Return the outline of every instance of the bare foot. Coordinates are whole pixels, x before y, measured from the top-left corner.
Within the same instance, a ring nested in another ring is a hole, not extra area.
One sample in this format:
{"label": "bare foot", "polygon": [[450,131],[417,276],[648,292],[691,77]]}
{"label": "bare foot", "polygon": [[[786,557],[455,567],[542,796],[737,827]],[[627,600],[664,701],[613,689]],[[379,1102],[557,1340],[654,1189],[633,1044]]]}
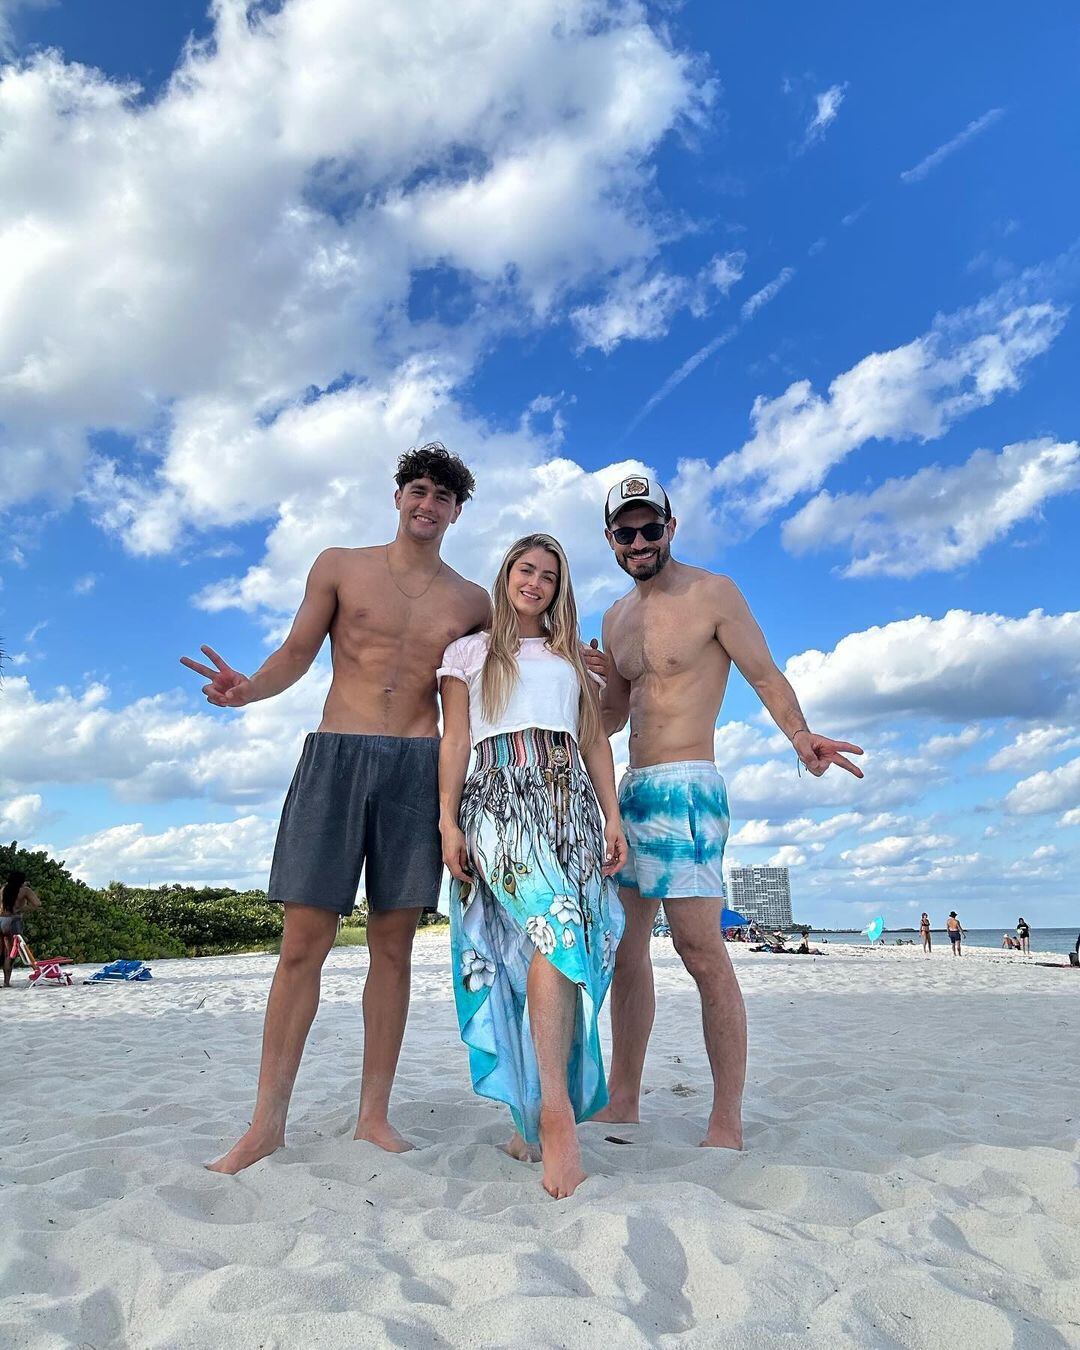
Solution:
{"label": "bare foot", "polygon": [[619,1124],[632,1123],[636,1124],[640,1123],[639,1103],[633,1101],[612,1099],[607,1106],[592,1116],[590,1120],[601,1123],[615,1123]]}
{"label": "bare foot", "polygon": [[710,1120],[706,1134],[699,1146],[703,1147],[724,1148],[736,1150],[741,1150],[743,1146],[743,1138],[741,1120],[720,1122]]}
{"label": "bare foot", "polygon": [[392,1126],[385,1121],[369,1123],[363,1122],[358,1124],[354,1139],[370,1142],[390,1153],[402,1153],[413,1150],[415,1146],[406,1139]]}
{"label": "bare foot", "polygon": [[542,1186],[555,1199],[568,1198],[586,1178],[582,1163],[576,1127],[572,1111],[550,1112],[541,1110],[540,1131],[543,1165]]}
{"label": "bare foot", "polygon": [[274,1136],[258,1135],[249,1130],[241,1138],[224,1156],[215,1161],[204,1165],[207,1170],[229,1175],[235,1174],[274,1152],[284,1144],[284,1136]]}
{"label": "bare foot", "polygon": [[510,1157],[518,1161],[532,1163],[540,1162],[541,1154],[539,1147],[528,1143],[519,1132],[515,1132],[509,1143],[498,1146]]}

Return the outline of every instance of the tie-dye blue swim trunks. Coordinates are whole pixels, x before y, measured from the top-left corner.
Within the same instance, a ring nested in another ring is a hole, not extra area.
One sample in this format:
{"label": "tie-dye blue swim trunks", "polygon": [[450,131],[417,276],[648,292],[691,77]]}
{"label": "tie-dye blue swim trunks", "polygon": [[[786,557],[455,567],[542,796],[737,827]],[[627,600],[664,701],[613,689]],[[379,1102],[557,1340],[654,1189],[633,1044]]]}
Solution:
{"label": "tie-dye blue swim trunks", "polygon": [[620,785],[619,799],[628,846],[628,860],[616,877],[619,886],[636,887],[643,897],[661,899],[723,896],[722,862],[729,829],[729,812],[725,783],[715,764],[705,761],[684,761],[627,770]]}

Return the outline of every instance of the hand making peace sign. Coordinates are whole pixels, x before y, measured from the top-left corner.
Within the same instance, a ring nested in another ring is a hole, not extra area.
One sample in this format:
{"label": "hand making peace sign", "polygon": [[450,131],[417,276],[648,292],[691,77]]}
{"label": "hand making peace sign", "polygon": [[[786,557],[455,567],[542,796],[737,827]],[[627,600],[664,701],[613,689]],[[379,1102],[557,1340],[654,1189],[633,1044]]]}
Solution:
{"label": "hand making peace sign", "polygon": [[793,744],[801,761],[814,776],[821,776],[833,763],[859,778],[864,777],[863,771],[845,757],[841,750],[860,756],[864,751],[854,744],[836,740],[808,731],[799,731],[793,735]]}
{"label": "hand making peace sign", "polygon": [[210,682],[201,688],[210,703],[219,707],[241,707],[252,700],[251,682],[247,677],[229,666],[211,647],[204,645],[199,649],[217,666],[216,670],[185,656],[180,658],[181,663],[198,674],[208,678]]}

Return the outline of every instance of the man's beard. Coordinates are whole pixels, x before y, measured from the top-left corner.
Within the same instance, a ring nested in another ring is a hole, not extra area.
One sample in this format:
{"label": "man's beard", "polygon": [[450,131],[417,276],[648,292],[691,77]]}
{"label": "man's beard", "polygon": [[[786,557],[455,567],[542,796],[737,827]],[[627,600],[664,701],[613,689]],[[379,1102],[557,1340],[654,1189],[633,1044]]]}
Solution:
{"label": "man's beard", "polygon": [[656,576],[670,560],[670,545],[662,544],[652,558],[648,560],[648,566],[643,566],[639,563],[636,568],[632,568],[629,555],[617,554],[617,560],[621,568],[629,574],[634,580],[647,580]]}

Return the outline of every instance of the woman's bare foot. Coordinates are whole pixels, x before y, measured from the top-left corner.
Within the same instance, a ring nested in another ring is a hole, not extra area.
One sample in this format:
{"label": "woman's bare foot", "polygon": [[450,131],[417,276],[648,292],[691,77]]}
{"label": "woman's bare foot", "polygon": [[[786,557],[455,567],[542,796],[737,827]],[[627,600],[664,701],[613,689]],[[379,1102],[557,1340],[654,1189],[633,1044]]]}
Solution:
{"label": "woman's bare foot", "polygon": [[701,1142],[700,1147],[726,1148],[736,1150],[741,1150],[743,1146],[743,1137],[741,1119],[737,1118],[733,1119],[710,1119],[705,1136]]}
{"label": "woman's bare foot", "polygon": [[519,1132],[515,1132],[509,1143],[498,1146],[510,1157],[518,1161],[532,1163],[540,1161],[541,1155],[540,1150],[537,1146],[529,1144]]}
{"label": "woman's bare foot", "polygon": [[555,1199],[568,1198],[587,1177],[583,1169],[577,1130],[572,1111],[568,1108],[562,1111],[541,1111],[539,1131],[541,1142],[543,1166],[542,1186]]}
{"label": "woman's bare foot", "polygon": [[215,1161],[204,1165],[207,1170],[229,1175],[234,1175],[282,1147],[284,1143],[284,1136],[259,1134],[249,1129],[224,1156]]}
{"label": "woman's bare foot", "polygon": [[414,1150],[415,1146],[406,1139],[386,1120],[376,1122],[359,1122],[353,1139],[370,1142],[388,1152],[401,1153]]}
{"label": "woman's bare foot", "polygon": [[612,1098],[607,1106],[589,1118],[595,1122],[623,1124],[628,1123],[640,1124],[640,1110],[638,1102],[630,1099],[622,1099]]}

